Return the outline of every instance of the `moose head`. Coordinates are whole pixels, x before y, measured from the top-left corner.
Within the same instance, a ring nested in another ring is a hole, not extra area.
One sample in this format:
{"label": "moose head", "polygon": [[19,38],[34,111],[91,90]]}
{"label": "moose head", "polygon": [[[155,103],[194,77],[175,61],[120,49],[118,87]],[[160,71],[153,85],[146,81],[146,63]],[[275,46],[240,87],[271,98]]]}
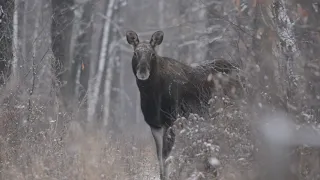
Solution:
{"label": "moose head", "polygon": [[126,35],[127,41],[130,45],[132,45],[134,49],[134,53],[132,59],[132,65],[133,71],[137,79],[144,81],[148,79],[149,79],[151,73],[156,64],[157,58],[157,54],[155,50],[155,47],[161,44],[163,40],[164,33],[161,31],[157,31],[152,35],[150,40],[149,42],[145,42],[145,41],[141,42],[140,43],[139,38],[136,32],[129,30],[131,31],[127,31]]}

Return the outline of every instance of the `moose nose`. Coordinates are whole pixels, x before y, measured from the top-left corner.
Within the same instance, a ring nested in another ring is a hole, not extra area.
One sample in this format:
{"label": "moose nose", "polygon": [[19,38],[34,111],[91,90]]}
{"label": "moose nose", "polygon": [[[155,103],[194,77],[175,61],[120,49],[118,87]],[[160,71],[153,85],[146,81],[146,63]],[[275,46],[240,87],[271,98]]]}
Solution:
{"label": "moose nose", "polygon": [[148,66],[145,64],[140,64],[137,69],[137,74],[136,74],[138,79],[143,80],[144,80],[148,79],[150,74]]}

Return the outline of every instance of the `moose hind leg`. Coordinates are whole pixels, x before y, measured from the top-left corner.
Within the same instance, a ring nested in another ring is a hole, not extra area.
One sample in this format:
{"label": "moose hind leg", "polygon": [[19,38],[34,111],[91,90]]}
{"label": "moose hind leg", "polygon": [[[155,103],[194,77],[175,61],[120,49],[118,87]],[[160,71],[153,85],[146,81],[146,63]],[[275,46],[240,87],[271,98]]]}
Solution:
{"label": "moose hind leg", "polygon": [[172,127],[170,127],[164,132],[163,141],[163,158],[164,160],[168,159],[169,156],[173,148],[175,141],[175,134]]}
{"label": "moose hind leg", "polygon": [[153,137],[155,141],[156,146],[157,156],[159,164],[160,170],[160,180],[165,180],[165,172],[163,157],[163,143],[164,129],[162,128],[151,128],[151,130]]}
{"label": "moose hind leg", "polygon": [[175,134],[172,128],[173,127],[169,127],[169,128],[165,130],[163,138],[163,151],[164,168],[164,174],[165,178],[169,179],[169,167],[171,163],[172,158],[171,157],[171,156],[169,157],[170,154],[174,145],[175,139]]}

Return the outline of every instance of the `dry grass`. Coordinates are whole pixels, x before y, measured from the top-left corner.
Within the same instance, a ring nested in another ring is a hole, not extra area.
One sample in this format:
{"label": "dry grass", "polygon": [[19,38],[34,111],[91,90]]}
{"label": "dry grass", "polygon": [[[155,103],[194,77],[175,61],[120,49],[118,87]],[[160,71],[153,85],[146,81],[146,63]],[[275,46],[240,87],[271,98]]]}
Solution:
{"label": "dry grass", "polygon": [[[81,119],[75,120],[71,119],[78,116],[62,111],[53,111],[57,109],[55,99],[46,98],[45,103],[43,99],[35,97],[32,106],[32,113],[26,108],[28,104],[19,98],[19,93],[15,92],[11,95],[4,98],[1,108],[0,126],[1,130],[0,143],[0,172],[1,179],[24,180],[97,180],[103,179],[108,180],[156,179],[157,169],[156,158],[152,139],[148,138],[135,140],[124,135],[111,135],[101,128],[96,124],[82,123]],[[43,101],[36,101],[40,99]]]}
{"label": "dry grass", "polygon": [[[41,133],[42,139],[35,143],[25,140],[18,145],[13,147],[4,141],[1,144],[2,149],[1,153],[2,165],[2,171],[1,175],[3,179],[14,179],[19,180],[34,179],[64,179],[77,180],[86,179],[90,180],[105,179],[109,180],[142,179],[151,179],[151,175],[155,173],[155,157],[151,146],[146,144],[140,146],[136,143],[121,139],[111,140],[106,133],[100,131],[84,130],[73,127],[76,126],[80,127],[76,122],[72,122],[67,131],[66,136],[59,137],[48,131]],[[14,148],[17,151],[9,151]]]}

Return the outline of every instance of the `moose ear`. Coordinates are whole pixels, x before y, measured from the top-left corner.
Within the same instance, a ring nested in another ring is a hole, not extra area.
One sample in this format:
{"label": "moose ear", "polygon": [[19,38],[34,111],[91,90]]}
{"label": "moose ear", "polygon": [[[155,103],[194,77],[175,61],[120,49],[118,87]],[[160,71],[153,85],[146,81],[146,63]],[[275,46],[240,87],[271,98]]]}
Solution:
{"label": "moose ear", "polygon": [[127,41],[129,44],[134,46],[134,47],[138,45],[139,41],[138,35],[133,31],[130,30],[126,32],[126,35]]}
{"label": "moose ear", "polygon": [[150,41],[150,45],[154,48],[156,46],[161,44],[163,40],[164,33],[161,31],[156,31],[152,36]]}

